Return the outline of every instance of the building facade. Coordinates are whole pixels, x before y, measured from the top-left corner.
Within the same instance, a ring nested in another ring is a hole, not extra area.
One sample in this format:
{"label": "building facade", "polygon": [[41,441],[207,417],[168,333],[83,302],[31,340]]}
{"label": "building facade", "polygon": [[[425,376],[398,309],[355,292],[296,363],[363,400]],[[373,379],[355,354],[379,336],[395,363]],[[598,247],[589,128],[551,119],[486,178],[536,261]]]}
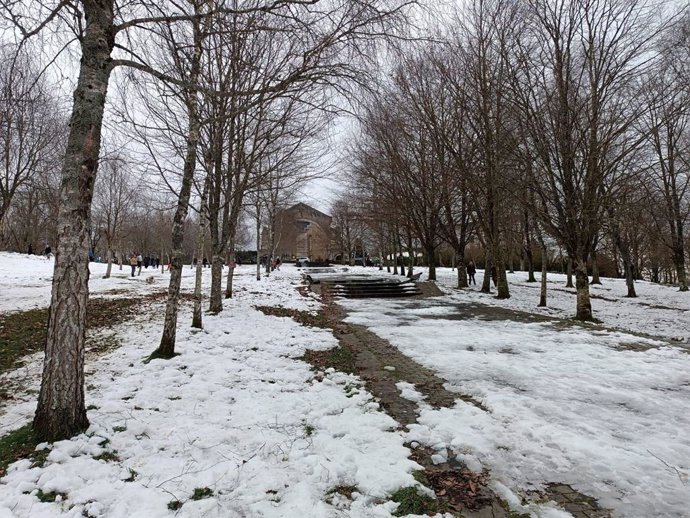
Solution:
{"label": "building facade", "polygon": [[[311,261],[326,261],[330,259],[331,227],[332,217],[303,203],[298,203],[277,213],[273,240],[275,244],[275,255],[279,257],[284,261],[291,261],[301,257],[309,257]],[[271,232],[265,228],[262,237],[262,251],[265,255],[269,255]]]}

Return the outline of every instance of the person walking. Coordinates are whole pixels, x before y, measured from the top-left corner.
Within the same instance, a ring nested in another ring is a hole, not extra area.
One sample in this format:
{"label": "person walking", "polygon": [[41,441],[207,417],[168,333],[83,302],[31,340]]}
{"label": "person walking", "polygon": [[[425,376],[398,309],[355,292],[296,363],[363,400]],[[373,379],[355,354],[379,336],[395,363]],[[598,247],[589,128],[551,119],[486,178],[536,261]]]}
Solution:
{"label": "person walking", "polygon": [[138,271],[137,275],[140,275],[141,273],[143,258],[141,254],[138,254],[136,258]]}
{"label": "person walking", "polygon": [[467,272],[469,280],[468,285],[472,284],[476,285],[475,275],[476,273],[476,266],[473,260],[470,260],[470,261],[467,267]]}
{"label": "person walking", "polygon": [[130,257],[131,274],[131,278],[135,276],[135,272],[137,265],[137,256],[133,253]]}

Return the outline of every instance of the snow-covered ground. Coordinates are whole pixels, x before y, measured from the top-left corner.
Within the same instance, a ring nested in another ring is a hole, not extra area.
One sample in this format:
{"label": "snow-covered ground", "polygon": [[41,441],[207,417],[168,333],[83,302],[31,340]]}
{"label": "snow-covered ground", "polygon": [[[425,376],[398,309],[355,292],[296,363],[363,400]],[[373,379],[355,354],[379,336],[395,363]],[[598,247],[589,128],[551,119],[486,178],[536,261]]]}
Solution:
{"label": "snow-covered ground", "polygon": [[[681,292],[676,288],[644,281],[635,281],[637,298],[626,298],[627,290],[623,279],[602,278],[602,285],[590,285],[591,301],[594,317],[607,326],[690,342],[690,292]],[[475,275],[478,285],[459,291],[453,289],[457,284],[457,272],[447,268],[440,268],[437,273],[438,281],[454,299],[461,302],[472,301],[485,303],[518,310],[538,313],[563,318],[573,317],[575,313],[576,292],[574,288],[566,288],[566,278],[564,274],[549,273],[547,277],[547,308],[537,308],[540,292],[540,283],[526,283],[527,276],[525,272],[508,273],[511,298],[500,301],[493,296],[479,292],[484,272],[480,269]],[[541,272],[536,272],[537,280]],[[422,280],[427,278],[425,274]]]}
{"label": "snow-covered ground", "polygon": [[[109,517],[210,516],[322,517],[331,516],[389,517],[397,505],[386,498],[398,488],[416,484],[411,472],[420,467],[408,458],[409,452],[394,420],[382,412],[365,390],[352,390],[360,384],[356,377],[335,372],[315,373],[300,358],[306,349],[324,350],[337,344],[330,331],[303,327],[288,318],[271,317],[252,309],[253,305],[279,305],[310,311],[320,305],[315,300],[300,296],[294,288],[298,278],[294,269],[256,283],[251,266],[237,271],[237,295],[218,316],[205,315],[204,331],[194,331],[184,323],[192,321],[189,307],[181,311],[177,347],[181,355],[169,361],[155,360],[145,365],[142,360],[152,351],[160,336],[161,322],[149,312],[117,329],[124,346],[87,366],[87,401],[91,426],[86,434],[53,445],[44,467],[32,467],[28,459],[14,464],[0,481],[0,517],[105,516]],[[0,288],[24,299],[13,304],[3,295],[3,309],[45,305],[50,274],[48,261],[0,253],[0,278],[12,277],[16,283]],[[104,292],[131,285],[135,293],[161,289],[168,274],[147,272],[160,277],[158,284],[146,284],[142,278],[115,278],[109,286],[99,278],[105,265],[92,264],[92,292]],[[0,436],[30,420],[35,406],[34,396],[27,396],[0,410]],[[37,497],[37,490],[67,494],[64,501],[41,503]],[[357,486],[352,503],[332,491],[339,486]],[[199,500],[190,499],[197,488],[209,488],[213,494]],[[192,270],[187,268],[184,283],[188,290],[192,284]],[[178,511],[168,509],[168,504],[175,501],[185,503]],[[96,459],[105,452],[115,455],[110,461]],[[14,289],[34,284],[34,291]]]}
{"label": "snow-covered ground", "polygon": [[[520,281],[526,274],[511,275],[512,298],[504,302],[472,290],[454,291],[455,272],[441,268],[439,275],[446,296],[420,300],[343,300],[352,321],[366,325],[420,363],[437,371],[451,389],[481,400],[489,412],[458,400],[453,408],[432,410],[409,382],[398,384],[402,395],[420,404],[419,422],[403,432],[362,387],[358,377],[331,371],[316,373],[300,358],[306,349],[324,350],[337,344],[330,331],[301,326],[290,319],[264,315],[252,306],[273,305],[308,311],[320,308],[319,301],[297,293],[298,270],[286,264],[281,271],[256,282],[252,265],[237,269],[236,295],[218,316],[204,315],[204,331],[189,329],[190,307],[184,306],[180,314],[176,359],[142,363],[160,339],[162,311],[147,311],[114,329],[123,346],[87,365],[87,400],[91,427],[86,434],[53,444],[43,467],[31,467],[30,460],[16,462],[0,481],[0,518],[71,516],[130,517],[189,516],[246,517],[391,517],[397,505],[387,498],[396,489],[415,484],[412,471],[418,469],[404,443],[412,440],[435,448],[442,457],[448,451],[472,469],[490,468],[494,487],[518,510],[540,517],[570,515],[553,510],[554,505],[520,504],[519,495],[550,482],[568,483],[614,510],[614,517],[687,517],[690,506],[690,355],[679,346],[601,328],[555,327],[550,324],[458,318],[458,308],[480,302],[537,313],[538,288]],[[690,298],[671,289],[638,282],[639,301],[626,299],[622,281],[604,279],[604,287],[592,290],[607,299],[593,299],[594,313],[608,326],[665,337],[689,337]],[[52,262],[40,257],[0,253],[0,313],[49,305]],[[91,296],[132,297],[165,290],[169,274],[149,269],[131,280],[128,267],[113,270],[114,278],[102,280],[105,265],[91,263]],[[31,393],[0,406],[0,436],[30,421],[36,403]],[[572,316],[575,296],[565,290],[561,276],[552,275],[548,315]],[[38,387],[41,357],[36,355],[15,376],[34,378],[29,389]],[[36,497],[39,491],[65,493],[64,500],[44,504]],[[340,486],[357,486],[351,501],[333,490]],[[183,290],[192,290],[193,269],[184,268]],[[194,501],[193,493],[207,487],[212,494]],[[184,504],[175,511],[167,506],[178,501]],[[358,268],[356,273],[379,272]]]}
{"label": "snow-covered ground", "polygon": [[[497,488],[541,489],[546,483],[567,483],[615,511],[614,516],[639,517],[690,517],[690,438],[686,432],[690,427],[690,355],[685,348],[668,346],[667,342],[596,328],[567,327],[559,330],[551,324],[477,318],[467,313],[467,303],[484,302],[529,311],[537,304],[525,302],[535,290],[525,285],[511,286],[513,296],[507,303],[471,290],[447,290],[452,295],[424,300],[403,300],[386,306],[375,300],[341,300],[350,313],[348,321],[363,325],[397,346],[402,352],[445,377],[449,389],[476,397],[488,408],[488,412],[459,400],[453,408],[435,410],[421,403],[418,424],[412,425],[408,438],[437,449],[442,455],[446,448],[473,469],[490,468]],[[688,293],[678,295],[672,288],[639,283],[639,290],[646,301],[663,302],[670,310],[643,311],[638,303],[622,298],[615,302],[594,300],[596,315],[608,324],[669,336],[688,336],[688,324],[676,325],[671,332],[662,327],[667,312],[688,318]],[[552,290],[550,302],[559,308],[550,313],[569,315],[575,298]],[[623,285],[617,281],[606,279],[604,289],[619,293]],[[455,282],[448,269],[439,276],[445,284]],[[410,387],[403,387],[412,400],[418,399]],[[640,323],[630,313],[640,316]]]}

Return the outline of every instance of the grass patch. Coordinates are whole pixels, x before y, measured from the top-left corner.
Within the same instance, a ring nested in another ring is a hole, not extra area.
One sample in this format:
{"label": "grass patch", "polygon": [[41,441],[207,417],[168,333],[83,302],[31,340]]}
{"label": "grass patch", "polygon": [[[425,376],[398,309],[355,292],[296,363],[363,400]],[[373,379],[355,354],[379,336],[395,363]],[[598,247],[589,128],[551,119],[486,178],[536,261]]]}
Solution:
{"label": "grass patch", "polygon": [[113,452],[107,451],[99,455],[94,457],[95,460],[102,460],[106,462],[118,462],[121,460],[120,459],[116,452]]}
{"label": "grass patch", "polygon": [[391,497],[391,500],[400,504],[394,513],[394,516],[404,516],[410,514],[415,514],[420,515],[436,513],[438,508],[437,501],[425,494],[420,492],[419,488],[411,486],[397,490]]}
{"label": "grass patch", "polygon": [[255,306],[255,309],[267,315],[281,317],[288,317],[292,318],[299,323],[305,326],[327,329],[331,328],[328,320],[323,313],[319,312],[315,314],[305,311],[273,306]]}
{"label": "grass patch", "polygon": [[36,451],[36,446],[41,442],[35,436],[30,424],[28,424],[0,438],[0,477],[5,476],[8,465],[22,458],[30,458],[33,462],[33,466],[42,466],[50,450],[44,450]]}
{"label": "grass patch", "polygon": [[178,500],[172,500],[167,504],[167,508],[172,511],[176,511],[180,509],[183,505],[183,502],[182,502]]}
{"label": "grass patch", "polygon": [[55,492],[43,492],[40,488],[36,494],[36,497],[42,502],[46,503],[51,502],[55,502],[58,497],[61,497],[61,500],[65,500],[67,498],[67,494],[63,493]]}
{"label": "grass patch", "polygon": [[16,312],[0,316],[0,373],[8,371],[19,366],[19,361],[23,356],[43,350],[47,332],[48,309],[33,309],[28,311]]}
{"label": "grass patch", "polygon": [[304,427],[304,432],[307,437],[308,437],[312,436],[315,430],[315,428],[313,425],[309,424],[305,424]]}
{"label": "grass patch", "polygon": [[126,426],[114,426],[113,428],[113,432],[120,433],[118,432],[123,432],[127,430]]}
{"label": "grass patch", "polygon": [[322,370],[327,368],[332,367],[339,371],[350,374],[355,373],[356,369],[355,358],[353,351],[347,346],[342,345],[326,351],[317,351],[307,350],[302,359],[317,368]]}
{"label": "grass patch", "polygon": [[[48,309],[42,308],[16,312],[0,315],[0,374],[14,369],[21,365],[21,359],[27,355],[42,351],[45,344],[47,333]],[[151,300],[150,296],[143,298],[99,299],[90,299],[88,303],[88,310],[87,329],[91,330],[103,328],[109,328],[130,319],[143,300]],[[91,350],[100,353],[113,349],[121,345],[115,336],[102,336],[92,338],[88,344]]]}
{"label": "grass patch", "polygon": [[203,487],[199,488],[195,488],[193,493],[191,497],[191,500],[199,500],[210,497],[213,495],[213,490],[207,487]]}
{"label": "grass patch", "polygon": [[358,488],[353,485],[349,485],[343,484],[345,485],[339,485],[329,489],[326,493],[327,496],[337,494],[341,495],[349,499],[352,499],[352,493],[358,492]]}
{"label": "grass patch", "polygon": [[126,482],[133,482],[137,478],[138,474],[139,473],[131,468],[128,468],[129,474],[131,475],[127,478],[123,480]]}

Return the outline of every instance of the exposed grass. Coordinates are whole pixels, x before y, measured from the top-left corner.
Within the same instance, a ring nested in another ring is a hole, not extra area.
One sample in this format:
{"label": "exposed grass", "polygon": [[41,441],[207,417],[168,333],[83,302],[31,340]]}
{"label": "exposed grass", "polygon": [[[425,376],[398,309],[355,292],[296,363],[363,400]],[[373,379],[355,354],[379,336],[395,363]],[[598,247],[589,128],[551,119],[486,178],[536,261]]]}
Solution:
{"label": "exposed grass", "polygon": [[345,345],[342,345],[325,351],[319,351],[307,350],[302,359],[317,368],[324,369],[332,367],[339,371],[352,374],[356,371],[355,357],[353,351]]}
{"label": "exposed grass", "polygon": [[418,487],[410,486],[398,490],[391,496],[391,500],[400,504],[396,510],[393,516],[404,516],[410,514],[414,514],[423,515],[437,512],[438,506],[436,500],[421,492]]}
{"label": "exposed grass", "polygon": [[126,482],[133,482],[137,478],[138,474],[139,473],[131,468],[128,468],[129,474],[131,475],[127,478],[123,480]]}
{"label": "exposed grass", "polygon": [[172,511],[176,511],[180,509],[183,505],[183,502],[182,502],[178,500],[171,500],[167,505],[168,509]]}
{"label": "exposed grass", "polygon": [[352,494],[359,491],[358,490],[357,486],[344,484],[345,485],[339,485],[329,489],[326,493],[327,497],[329,495],[339,494],[349,499],[352,499]]}
{"label": "exposed grass", "polygon": [[[47,331],[48,309],[43,308],[16,312],[0,315],[0,374],[17,368],[22,365],[22,358],[27,355],[42,351],[45,344]],[[143,298],[124,298],[120,299],[90,299],[88,305],[87,329],[91,330],[108,328],[123,322],[128,319],[142,302]],[[99,353],[114,349],[120,345],[116,337],[107,335],[90,338],[89,349]]]}
{"label": "exposed grass", "polygon": [[55,492],[43,492],[40,488],[35,496],[42,502],[55,502],[58,496],[60,496],[62,501],[67,498],[67,494],[63,493]]}
{"label": "exposed grass", "polygon": [[282,317],[290,317],[299,323],[305,326],[315,327],[327,329],[331,327],[326,317],[320,312],[314,313],[274,306],[255,306],[255,309],[267,315]]}
{"label": "exposed grass", "polygon": [[43,465],[49,452],[48,450],[44,450],[36,451],[36,446],[41,442],[35,437],[30,424],[28,424],[0,438],[0,477],[5,476],[8,465],[22,458],[29,458],[33,461],[34,465]]}
{"label": "exposed grass", "polygon": [[120,459],[116,452],[106,451],[97,456],[94,457],[95,460],[102,460],[106,462],[118,462],[121,460]]}
{"label": "exposed grass", "polygon": [[48,309],[34,309],[0,316],[0,374],[21,366],[20,360],[23,356],[41,351],[46,340]]}
{"label": "exposed grass", "polygon": [[191,497],[192,500],[199,500],[210,497],[213,495],[213,490],[207,487],[201,487],[199,488],[195,488]]}

